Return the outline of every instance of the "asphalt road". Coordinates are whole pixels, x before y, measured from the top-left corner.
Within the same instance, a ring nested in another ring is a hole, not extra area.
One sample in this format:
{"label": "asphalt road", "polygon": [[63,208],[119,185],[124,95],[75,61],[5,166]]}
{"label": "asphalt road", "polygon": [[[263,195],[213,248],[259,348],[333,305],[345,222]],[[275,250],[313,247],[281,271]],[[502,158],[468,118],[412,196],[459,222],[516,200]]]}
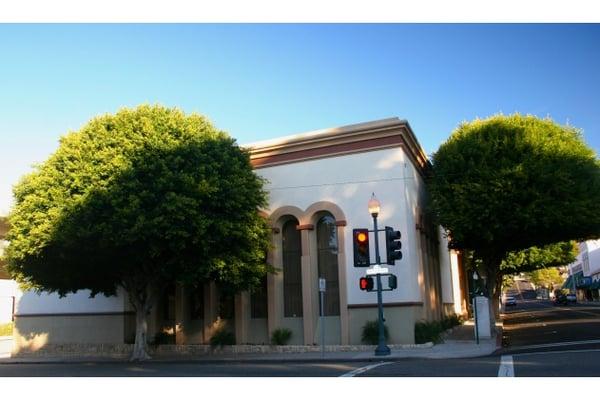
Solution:
{"label": "asphalt road", "polygon": [[32,377],[36,376],[53,377],[150,377],[154,376],[169,377],[338,377],[342,376],[375,377],[492,377],[505,376],[528,377],[600,377],[600,306],[579,305],[555,307],[548,301],[520,299],[518,305],[506,312],[504,323],[504,346],[502,350],[491,356],[466,359],[408,359],[384,363],[358,362],[277,362],[271,363],[257,362],[217,363],[195,362],[153,362],[133,364],[120,362],[98,363],[78,363],[0,364],[0,377]]}
{"label": "asphalt road", "polygon": [[368,363],[341,363],[333,362],[311,363],[247,363],[162,362],[131,363],[123,362],[103,362],[91,363],[51,363],[29,364],[0,364],[0,377],[7,377],[159,377],[301,377],[337,377],[363,366]]}

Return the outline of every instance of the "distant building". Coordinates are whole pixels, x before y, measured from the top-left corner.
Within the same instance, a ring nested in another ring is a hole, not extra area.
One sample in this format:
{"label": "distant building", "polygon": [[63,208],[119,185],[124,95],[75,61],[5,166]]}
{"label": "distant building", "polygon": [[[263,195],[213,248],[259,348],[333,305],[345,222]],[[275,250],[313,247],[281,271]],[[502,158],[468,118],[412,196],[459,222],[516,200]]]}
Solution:
{"label": "distant building", "polygon": [[[188,344],[207,343],[217,328],[223,327],[234,333],[238,344],[268,344],[274,329],[287,328],[293,332],[290,344],[314,344],[320,342],[318,277],[325,278],[327,290],[324,303],[325,342],[329,344],[360,344],[362,325],[377,318],[376,294],[360,291],[358,284],[366,269],[353,267],[352,229],[357,228],[372,228],[372,219],[367,210],[367,203],[373,192],[381,202],[380,227],[390,226],[402,232],[402,259],[389,269],[398,277],[398,289],[384,293],[384,310],[391,343],[414,343],[414,324],[420,320],[439,320],[448,314],[466,314],[466,277],[460,266],[460,253],[449,251],[442,230],[432,223],[426,212],[427,187],[424,180],[430,163],[407,122],[395,118],[317,131],[248,145],[251,151],[251,160],[258,174],[268,180],[269,206],[265,213],[271,224],[273,249],[268,261],[280,271],[267,277],[261,291],[228,297],[220,293],[216,285],[210,283],[200,288],[164,287],[150,316],[149,337],[161,332],[176,332],[177,343]],[[25,293],[18,302],[16,317],[16,348],[38,348],[47,343],[120,343],[132,341],[135,327],[132,310],[123,292],[116,297],[89,299],[86,290],[62,299],[55,295]]]}
{"label": "distant building", "polygon": [[11,281],[6,270],[6,264],[2,257],[7,243],[5,239],[8,227],[5,217],[0,216],[0,324],[11,322],[13,318],[13,310],[15,306],[15,300],[19,293],[17,285],[12,279]]}
{"label": "distant building", "polygon": [[600,301],[600,240],[590,240],[578,244],[579,252],[575,261],[567,266],[569,275],[568,279],[564,283],[563,288],[568,289],[575,292],[579,301]]}

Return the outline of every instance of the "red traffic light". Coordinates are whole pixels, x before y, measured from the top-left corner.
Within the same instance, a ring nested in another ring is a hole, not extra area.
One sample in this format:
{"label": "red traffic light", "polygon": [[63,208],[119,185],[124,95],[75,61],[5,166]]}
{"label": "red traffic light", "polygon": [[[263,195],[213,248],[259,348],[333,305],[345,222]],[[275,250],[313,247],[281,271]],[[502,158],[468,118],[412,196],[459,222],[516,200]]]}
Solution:
{"label": "red traffic light", "polygon": [[354,261],[354,267],[365,267],[370,265],[369,244],[369,233],[368,229],[353,229],[353,239]]}
{"label": "red traffic light", "polygon": [[369,291],[373,290],[374,285],[373,278],[369,276],[365,277],[361,277],[359,281],[359,286],[361,290],[364,290]]}

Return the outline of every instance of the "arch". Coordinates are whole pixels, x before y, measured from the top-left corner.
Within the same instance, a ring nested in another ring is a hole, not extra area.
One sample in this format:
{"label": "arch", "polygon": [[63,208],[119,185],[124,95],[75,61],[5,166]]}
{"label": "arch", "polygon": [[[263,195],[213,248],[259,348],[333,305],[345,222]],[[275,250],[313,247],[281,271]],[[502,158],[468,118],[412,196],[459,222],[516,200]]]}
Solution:
{"label": "arch", "polygon": [[320,201],[312,204],[307,208],[303,214],[303,218],[300,222],[300,224],[316,224],[316,223],[320,217],[318,214],[322,214],[321,212],[325,211],[330,213],[337,222],[344,222],[345,224],[346,219],[345,215],[340,207],[336,204],[332,202],[328,201]]}
{"label": "arch", "polygon": [[300,208],[293,206],[281,206],[272,212],[269,217],[270,222],[273,227],[281,228],[282,222],[282,217],[288,216],[292,216],[296,218],[300,224],[304,216],[304,212]]}

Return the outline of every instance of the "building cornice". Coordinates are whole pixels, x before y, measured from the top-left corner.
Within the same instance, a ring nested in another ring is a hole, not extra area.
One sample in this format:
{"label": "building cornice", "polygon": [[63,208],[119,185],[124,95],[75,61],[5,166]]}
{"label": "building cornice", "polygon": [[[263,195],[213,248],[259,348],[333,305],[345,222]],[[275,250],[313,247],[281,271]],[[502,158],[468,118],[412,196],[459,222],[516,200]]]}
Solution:
{"label": "building cornice", "polygon": [[381,120],[334,128],[330,128],[246,145],[250,152],[251,161],[254,168],[262,168],[317,159],[397,147],[403,147],[414,165],[422,175],[429,167],[429,162],[425,153],[419,144],[408,122],[397,118],[389,118]]}

